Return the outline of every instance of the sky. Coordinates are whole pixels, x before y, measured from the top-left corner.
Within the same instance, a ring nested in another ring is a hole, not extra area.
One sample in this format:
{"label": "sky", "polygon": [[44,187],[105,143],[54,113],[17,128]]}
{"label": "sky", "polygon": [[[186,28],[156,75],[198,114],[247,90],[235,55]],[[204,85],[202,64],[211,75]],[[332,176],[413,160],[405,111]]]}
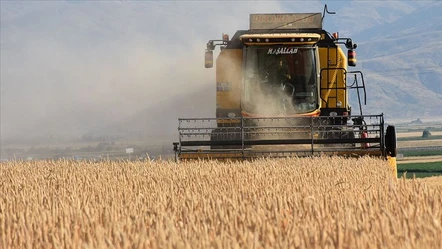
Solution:
{"label": "sky", "polygon": [[[204,89],[213,84],[215,76],[214,71],[204,69],[204,51],[206,42],[210,39],[219,39],[223,33],[233,35],[236,30],[248,28],[249,13],[314,12],[322,12],[324,5],[323,1],[0,1],[0,139],[51,135],[56,136],[77,136],[94,129],[101,129],[104,123],[112,124],[131,117],[146,109],[160,109],[163,104]],[[327,16],[326,28],[336,29],[334,25],[344,20]],[[328,9],[345,8],[346,1],[330,1]],[[348,21],[341,32],[345,35],[358,32]],[[407,4],[403,4],[402,12],[412,11]],[[378,7],[384,4],[394,4],[374,1],[372,5]],[[214,99],[207,108],[215,108]],[[387,18],[395,18],[393,14],[385,13]],[[352,12],[348,8],[343,17]]]}

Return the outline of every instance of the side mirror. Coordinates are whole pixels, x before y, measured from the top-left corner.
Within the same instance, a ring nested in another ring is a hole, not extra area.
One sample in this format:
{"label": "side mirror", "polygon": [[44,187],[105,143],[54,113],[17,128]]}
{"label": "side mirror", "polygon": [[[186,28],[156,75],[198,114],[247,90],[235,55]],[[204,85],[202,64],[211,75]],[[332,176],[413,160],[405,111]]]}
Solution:
{"label": "side mirror", "polygon": [[356,58],[356,51],[352,49],[349,49],[347,54],[348,66],[352,66],[352,67],[356,66],[357,59]]}
{"label": "side mirror", "polygon": [[212,68],[213,66],[213,51],[211,50],[206,50],[205,55],[205,68]]}

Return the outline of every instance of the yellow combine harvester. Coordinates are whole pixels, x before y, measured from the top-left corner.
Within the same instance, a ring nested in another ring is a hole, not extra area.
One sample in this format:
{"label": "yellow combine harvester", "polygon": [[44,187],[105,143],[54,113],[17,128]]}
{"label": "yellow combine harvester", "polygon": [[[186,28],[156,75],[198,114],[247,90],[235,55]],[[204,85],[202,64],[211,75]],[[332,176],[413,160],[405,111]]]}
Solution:
{"label": "yellow combine harvester", "polygon": [[[213,50],[219,45],[221,51],[216,60],[216,118],[179,119],[179,142],[173,144],[177,160],[202,159],[248,159],[262,157],[284,157],[293,156],[330,155],[361,156],[366,155],[383,157],[389,160],[394,171],[396,171],[396,135],[394,126],[385,127],[383,114],[375,115],[362,115],[362,102],[366,102],[364,77],[361,71],[348,71],[347,66],[356,66],[356,46],[350,38],[340,38],[336,32],[332,35],[321,27],[326,13],[331,14],[325,5],[324,13],[266,14],[250,14],[250,30],[238,30],[230,40],[227,34],[220,40],[209,40],[205,56],[205,68],[213,67]],[[359,102],[359,114],[353,115],[348,96],[350,90],[354,90]],[[346,46],[347,56],[339,45]]]}

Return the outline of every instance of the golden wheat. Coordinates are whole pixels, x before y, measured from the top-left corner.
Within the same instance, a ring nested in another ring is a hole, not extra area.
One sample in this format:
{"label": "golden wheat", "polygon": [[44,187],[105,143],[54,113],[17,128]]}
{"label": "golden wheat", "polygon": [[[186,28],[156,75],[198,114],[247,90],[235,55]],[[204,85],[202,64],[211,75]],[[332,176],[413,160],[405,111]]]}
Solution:
{"label": "golden wheat", "polygon": [[155,162],[141,162],[113,161],[96,163],[90,162],[52,161],[8,162],[0,165],[0,248],[271,248],[442,248],[442,187],[426,185],[416,180],[392,179],[387,161],[371,158],[349,159],[323,157],[319,158],[298,158],[249,162],[225,163],[205,161],[176,163],[163,161]]}

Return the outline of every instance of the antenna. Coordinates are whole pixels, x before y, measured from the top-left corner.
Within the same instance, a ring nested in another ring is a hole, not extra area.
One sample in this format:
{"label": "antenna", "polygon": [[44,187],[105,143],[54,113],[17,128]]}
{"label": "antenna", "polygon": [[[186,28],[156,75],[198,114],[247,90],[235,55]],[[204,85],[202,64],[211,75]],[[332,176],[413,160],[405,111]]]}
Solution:
{"label": "antenna", "polygon": [[329,14],[336,14],[336,12],[330,12],[327,7],[327,4],[325,4],[323,12],[322,18],[321,22],[322,20],[322,25],[323,23],[323,21],[326,13]]}

